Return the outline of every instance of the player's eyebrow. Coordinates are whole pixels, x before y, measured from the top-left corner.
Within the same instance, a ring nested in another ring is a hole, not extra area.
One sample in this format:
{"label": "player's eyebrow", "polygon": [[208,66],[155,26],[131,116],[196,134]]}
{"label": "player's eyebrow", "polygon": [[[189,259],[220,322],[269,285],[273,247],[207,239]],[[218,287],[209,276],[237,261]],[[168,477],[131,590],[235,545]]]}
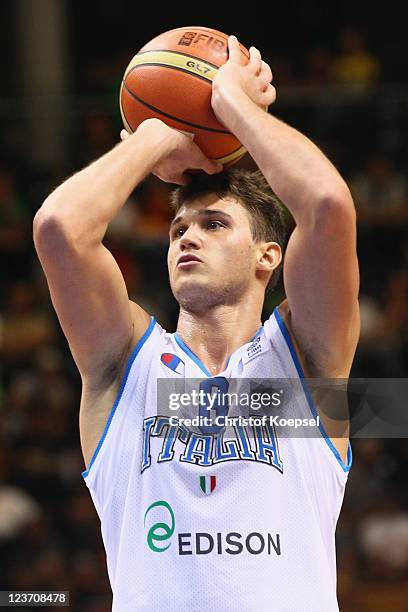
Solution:
{"label": "player's eyebrow", "polygon": [[[233,220],[232,219],[231,215],[230,215],[224,211],[219,209],[202,209],[197,212],[198,215],[207,217],[216,216],[220,216],[220,215],[231,220]],[[179,223],[184,219],[183,215],[178,215],[178,216],[174,218],[170,224],[170,228]]]}

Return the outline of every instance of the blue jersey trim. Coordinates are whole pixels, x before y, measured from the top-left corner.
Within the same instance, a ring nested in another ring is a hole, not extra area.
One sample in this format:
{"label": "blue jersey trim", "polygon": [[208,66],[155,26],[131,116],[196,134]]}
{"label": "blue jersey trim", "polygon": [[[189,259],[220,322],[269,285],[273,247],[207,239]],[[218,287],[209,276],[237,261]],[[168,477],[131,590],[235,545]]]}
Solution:
{"label": "blue jersey trim", "polygon": [[[191,350],[183,341],[178,335],[175,331],[174,336],[177,343],[180,347],[199,367],[208,377],[212,377],[212,375],[205,366],[202,362]],[[252,342],[261,331],[263,328],[262,324],[258,329],[254,336],[251,338],[250,342]],[[225,367],[223,371],[227,368],[230,361],[232,355],[230,355],[227,360]]]}
{"label": "blue jersey trim", "polygon": [[206,376],[211,377],[212,377],[211,373],[208,370],[198,357],[194,354],[178,335],[175,331],[174,336],[174,337],[177,343],[184,352],[196,363]]}
{"label": "blue jersey trim", "polygon": [[112,407],[102,435],[91,459],[88,469],[82,472],[82,477],[86,479],[105,439],[109,429],[112,420],[123,393],[132,365],[135,359],[152,332],[156,322],[154,317],[151,317],[150,323],[147,329],[134,348],[128,360],[125,373],[119,390],[114,403]]}
{"label": "blue jersey trim", "polygon": [[[303,389],[308,402],[308,404],[314,418],[317,418],[318,413],[312,397],[306,383],[304,373],[294,346],[288,330],[279,312],[278,307],[274,308],[274,315],[291,354],[293,361],[300,379],[301,379]],[[330,438],[327,434],[323,425],[320,420],[319,429],[328,446],[334,455],[344,472],[348,472],[350,470],[352,463],[352,452],[350,440],[348,446],[347,459],[345,464],[338,451],[333,444]]]}

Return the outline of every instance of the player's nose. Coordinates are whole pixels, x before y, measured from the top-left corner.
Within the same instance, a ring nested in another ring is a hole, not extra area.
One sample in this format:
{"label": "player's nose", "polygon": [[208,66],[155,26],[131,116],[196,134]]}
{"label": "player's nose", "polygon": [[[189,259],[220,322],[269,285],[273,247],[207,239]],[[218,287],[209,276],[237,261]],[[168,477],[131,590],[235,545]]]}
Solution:
{"label": "player's nose", "polygon": [[191,225],[186,230],[180,239],[179,242],[180,249],[183,251],[189,248],[198,249],[201,247],[201,239],[200,234],[198,229]]}

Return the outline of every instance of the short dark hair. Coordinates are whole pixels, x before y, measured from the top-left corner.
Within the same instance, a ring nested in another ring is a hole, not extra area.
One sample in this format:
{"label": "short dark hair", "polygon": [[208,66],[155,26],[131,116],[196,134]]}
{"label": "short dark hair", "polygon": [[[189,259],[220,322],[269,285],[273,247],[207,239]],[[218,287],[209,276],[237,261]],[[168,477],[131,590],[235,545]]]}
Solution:
{"label": "short dark hair", "polygon": [[267,289],[272,291],[276,286],[282,273],[283,257],[288,238],[288,226],[285,216],[285,207],[273,191],[263,175],[259,170],[254,171],[243,169],[231,168],[214,175],[209,175],[205,173],[194,174],[186,185],[176,187],[170,194],[170,201],[175,213],[187,202],[201,195],[215,193],[221,198],[227,195],[233,196],[249,213],[252,236],[255,242],[277,242],[282,249],[282,262],[274,271],[269,282]]}

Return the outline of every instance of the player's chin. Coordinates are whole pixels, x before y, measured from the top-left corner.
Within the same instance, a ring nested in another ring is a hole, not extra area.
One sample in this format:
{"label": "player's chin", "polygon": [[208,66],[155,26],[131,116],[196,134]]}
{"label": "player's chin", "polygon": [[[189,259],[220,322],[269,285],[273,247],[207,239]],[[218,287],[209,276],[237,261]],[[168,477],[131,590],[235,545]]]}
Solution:
{"label": "player's chin", "polygon": [[208,307],[208,302],[212,293],[210,283],[203,278],[180,278],[175,282],[171,283],[172,292],[177,302],[183,307],[192,311],[202,310],[202,308]]}
{"label": "player's chin", "polygon": [[194,274],[195,278],[191,275],[187,277],[187,275],[182,275],[174,279],[171,285],[174,295],[177,296],[201,295],[208,287],[208,283],[202,277],[198,277]]}

